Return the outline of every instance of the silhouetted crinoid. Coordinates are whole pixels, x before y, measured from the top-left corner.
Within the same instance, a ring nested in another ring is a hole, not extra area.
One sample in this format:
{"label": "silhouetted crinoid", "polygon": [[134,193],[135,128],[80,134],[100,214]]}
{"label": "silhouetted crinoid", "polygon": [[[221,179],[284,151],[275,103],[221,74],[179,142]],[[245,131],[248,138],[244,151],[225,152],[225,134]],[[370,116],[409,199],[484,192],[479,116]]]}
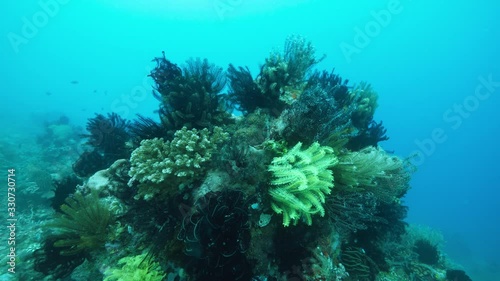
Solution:
{"label": "silhouetted crinoid", "polygon": [[63,255],[60,253],[68,249],[64,247],[57,247],[53,245],[59,238],[55,236],[46,237],[42,247],[33,252],[34,260],[34,269],[37,271],[42,273],[46,276],[51,275],[52,277],[57,279],[69,276],[75,268],[84,262],[85,258],[85,253],[79,253],[71,256]]}
{"label": "silhouetted crinoid", "polygon": [[106,116],[98,114],[93,118],[88,119],[86,128],[89,133],[81,136],[88,139],[87,143],[95,148],[95,150],[103,155],[106,162],[110,164],[116,160],[122,158],[128,158],[128,153],[125,144],[129,137],[128,132],[129,126],[129,122],[115,113],[111,113]]}
{"label": "silhouetted crinoid", "polygon": [[135,146],[139,146],[140,142],[143,140],[157,138],[166,138],[169,132],[166,124],[156,122],[151,118],[140,115],[137,115],[137,119],[133,121],[130,125],[130,132],[133,142]]}
{"label": "silhouetted crinoid", "polygon": [[51,207],[55,210],[59,212],[61,211],[60,208],[65,202],[65,200],[68,196],[76,191],[76,186],[81,183],[78,178],[73,175],[64,178],[58,181],[55,181],[54,184],[55,188],[53,189],[54,193],[54,197],[51,198]]}
{"label": "silhouetted crinoid", "polygon": [[447,270],[446,275],[447,280],[452,281],[472,281],[472,280],[464,271],[460,270]]}
{"label": "silhouetted crinoid", "polygon": [[418,260],[422,263],[430,265],[436,265],[439,261],[439,252],[436,246],[430,243],[430,241],[424,239],[420,239],[415,242],[414,248],[414,252],[418,254]]}
{"label": "silhouetted crinoid", "polygon": [[196,278],[199,280],[209,280],[205,278],[213,278],[210,280],[250,280],[250,271],[248,263],[243,253],[249,248],[250,236],[249,230],[250,224],[246,205],[243,201],[244,193],[237,191],[226,191],[222,192],[212,192],[199,199],[195,204],[195,208],[192,213],[186,216],[183,221],[181,230],[177,238],[185,242],[185,254],[194,257],[205,260],[198,264],[200,268],[192,269],[200,275]]}
{"label": "silhouetted crinoid", "polygon": [[95,150],[91,151],[87,151],[83,152],[77,160],[72,166],[74,173],[80,177],[88,177],[92,175],[98,171],[106,168],[106,164],[104,159],[102,155]]}

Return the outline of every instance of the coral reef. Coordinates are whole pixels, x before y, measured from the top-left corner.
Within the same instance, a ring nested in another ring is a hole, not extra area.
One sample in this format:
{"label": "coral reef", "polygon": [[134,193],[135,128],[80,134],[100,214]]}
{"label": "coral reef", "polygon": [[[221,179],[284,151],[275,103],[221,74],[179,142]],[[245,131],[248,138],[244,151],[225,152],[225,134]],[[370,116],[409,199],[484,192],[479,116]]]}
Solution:
{"label": "coral reef", "polygon": [[182,183],[186,184],[203,175],[204,170],[217,146],[227,139],[228,135],[219,127],[215,127],[212,133],[209,133],[208,129],[198,130],[194,129],[188,130],[185,126],[174,134],[174,140],[165,142],[161,139],[143,140],[140,147],[133,151],[130,161],[131,165],[129,173],[131,177],[131,183],[135,181],[141,183],[138,196],[147,200],[151,199],[158,194],[162,191],[154,187],[154,184],[159,184],[165,182],[172,186]]}
{"label": "coral reef", "polygon": [[326,195],[331,193],[331,189],[333,186],[333,176],[330,168],[337,164],[338,160],[333,154],[333,149],[314,143],[306,150],[301,150],[302,144],[299,142],[289,151],[284,155],[280,157],[275,157],[269,167],[269,171],[273,172],[274,178],[271,182],[274,187],[268,191],[273,200],[272,207],[275,212],[283,215],[283,226],[289,226],[291,221],[296,225],[300,218],[304,218],[308,225],[312,225],[312,214],[319,214],[324,217],[325,212],[323,205]]}
{"label": "coral reef", "polygon": [[[30,186],[23,190],[38,199],[51,190],[52,178],[58,179],[52,204],[58,212],[53,219],[29,238],[33,257],[31,272],[37,271],[35,280],[69,279],[76,280],[162,280],[195,281],[305,280],[368,281],[417,280],[471,280],[465,273],[454,269],[442,248],[442,237],[434,232],[410,226],[405,222],[408,210],[403,201],[415,168],[409,161],[382,150],[378,143],[388,139],[382,121],[373,121],[378,102],[377,94],[370,84],[363,82],[354,86],[334,72],[313,69],[323,58],[317,58],[312,44],[300,36],[287,38],[283,51],[271,53],[255,78],[247,67],[228,66],[227,72],[205,59],[190,59],[182,68],[166,59],[165,55],[154,59],[156,66],[149,74],[154,81],[154,95],[159,101],[159,121],[139,115],[130,122],[113,113],[106,115],[99,114],[87,122],[87,142],[70,175],[52,170],[31,169]],[[46,126],[46,134],[62,145],[72,146],[71,125],[64,119]],[[36,212],[33,199],[26,204],[32,212],[20,220],[46,219],[55,212]],[[0,144],[0,157],[7,159],[15,156]],[[28,251],[19,258],[32,257]],[[50,143],[42,136],[41,144]]]}
{"label": "coral reef", "polygon": [[265,109],[271,114],[276,116],[289,105],[295,102],[300,96],[308,84],[307,80],[313,66],[320,62],[324,57],[318,59],[315,55],[315,50],[311,43],[305,40],[305,38],[300,36],[290,36],[286,40],[283,52],[272,52],[263,65],[258,76],[254,80],[248,68],[239,67],[237,68],[230,64],[228,70],[228,77],[230,81],[230,89],[228,93],[228,99],[235,108],[245,113],[250,113],[254,111],[258,108]]}

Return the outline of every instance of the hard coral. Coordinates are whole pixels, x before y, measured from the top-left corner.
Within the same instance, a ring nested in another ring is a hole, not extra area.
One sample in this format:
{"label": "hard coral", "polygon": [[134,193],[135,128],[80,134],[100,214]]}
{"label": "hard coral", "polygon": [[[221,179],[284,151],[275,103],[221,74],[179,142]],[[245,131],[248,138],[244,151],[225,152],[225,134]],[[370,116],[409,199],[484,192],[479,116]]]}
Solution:
{"label": "hard coral", "polygon": [[320,62],[323,58],[317,59],[315,56],[315,50],[311,43],[306,41],[303,37],[297,36],[292,36],[286,39],[283,53],[272,53],[266,60],[256,81],[260,89],[268,101],[267,106],[273,114],[278,115],[288,104],[292,104],[300,96],[307,85],[307,76],[313,66]]}
{"label": "hard coral", "polygon": [[212,153],[216,150],[217,146],[228,138],[228,134],[224,132],[218,127],[214,128],[213,133],[209,133],[208,129],[204,129],[199,131],[195,129],[188,130],[185,126],[174,134],[174,140],[165,142],[161,139],[143,140],[140,147],[133,151],[130,161],[131,167],[129,174],[132,177],[130,183],[136,181],[140,183],[138,197],[142,197],[147,200],[151,199],[157,194],[163,192],[153,184],[167,183],[171,186],[175,186],[180,183],[187,184],[199,177],[203,175],[206,165],[211,159]]}

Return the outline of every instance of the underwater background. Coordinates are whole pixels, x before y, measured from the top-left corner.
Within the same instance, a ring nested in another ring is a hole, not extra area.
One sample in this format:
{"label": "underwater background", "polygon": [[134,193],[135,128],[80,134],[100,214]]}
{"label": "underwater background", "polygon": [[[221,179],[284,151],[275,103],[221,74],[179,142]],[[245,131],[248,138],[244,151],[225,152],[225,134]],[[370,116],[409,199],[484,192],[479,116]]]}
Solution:
{"label": "underwater background", "polygon": [[[88,120],[100,114],[104,119],[114,112],[127,121],[137,119],[137,113],[158,122],[160,101],[152,94],[159,84],[148,75],[158,69],[163,58],[182,67],[189,58],[207,58],[209,62],[226,70],[229,65],[247,67],[255,79],[271,52],[281,52],[288,38],[302,38],[313,45],[318,60],[313,69],[331,71],[349,81],[348,87],[351,92],[365,80],[379,96],[373,120],[383,123],[388,139],[377,143],[387,152],[409,160],[417,170],[412,174],[409,191],[401,200],[409,209],[405,221],[443,238],[439,245],[439,254],[455,265],[446,268],[464,270],[472,280],[495,280],[500,274],[500,194],[499,151],[500,121],[498,110],[500,104],[499,3],[490,0],[474,1],[412,1],[408,0],[338,1],[218,0],[158,1],[87,1],[67,0],[9,1],[2,2],[0,57],[2,69],[0,80],[1,111],[0,158],[1,174],[7,179],[7,169],[16,168],[17,175],[16,212],[18,216],[16,274],[8,273],[8,260],[2,259],[1,280],[39,280],[33,269],[35,251],[41,247],[45,235],[44,224],[54,216],[51,204],[53,180],[60,180],[86,150]],[[0,246],[3,256],[9,253],[8,232],[4,226]],[[7,184],[2,184],[2,215],[7,221]],[[121,244],[107,241],[105,250],[116,254]],[[358,280],[408,280],[387,277],[361,276]],[[283,228],[280,214],[274,214],[276,228],[293,229],[293,225]],[[288,277],[279,280],[328,280]],[[290,105],[300,98],[292,91]],[[108,269],[99,267],[98,272],[110,275]],[[79,185],[90,175],[79,176]],[[421,279],[416,280],[468,280],[464,279]],[[232,113],[239,116],[245,113],[235,109]],[[82,280],[75,276],[62,280]],[[291,150],[295,143],[290,142],[287,148]]]}

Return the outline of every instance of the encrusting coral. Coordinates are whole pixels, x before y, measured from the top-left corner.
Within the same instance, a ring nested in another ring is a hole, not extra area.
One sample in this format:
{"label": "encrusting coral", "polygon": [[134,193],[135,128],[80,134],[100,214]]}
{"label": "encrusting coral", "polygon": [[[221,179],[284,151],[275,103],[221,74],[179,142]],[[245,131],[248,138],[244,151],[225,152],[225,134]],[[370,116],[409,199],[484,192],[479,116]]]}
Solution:
{"label": "encrusting coral", "polygon": [[273,173],[274,178],[270,183],[276,187],[270,189],[269,192],[273,201],[271,205],[273,210],[277,213],[283,215],[283,225],[288,227],[291,221],[296,225],[300,218],[304,218],[308,225],[312,225],[312,220],[311,216],[318,213],[324,217],[325,211],[322,205],[325,201],[325,195],[330,193],[333,186],[333,177],[331,169],[338,161],[331,148],[326,146],[320,146],[319,143],[313,143],[307,150],[301,150],[302,144],[299,142],[289,151],[284,155],[280,157],[275,157],[269,167],[269,171]]}
{"label": "encrusting coral", "polygon": [[214,127],[212,134],[207,129],[199,130],[193,129],[189,130],[185,127],[175,132],[173,141],[164,141],[158,138],[142,141],[140,147],[133,151],[130,161],[131,167],[129,174],[132,177],[129,183],[130,186],[135,181],[140,183],[138,196],[148,200],[152,199],[155,195],[163,192],[155,184],[167,182],[171,187],[181,183],[186,184],[198,177],[203,175],[206,164],[210,161],[212,154],[220,144],[228,138],[228,134],[224,132],[220,127]]}

